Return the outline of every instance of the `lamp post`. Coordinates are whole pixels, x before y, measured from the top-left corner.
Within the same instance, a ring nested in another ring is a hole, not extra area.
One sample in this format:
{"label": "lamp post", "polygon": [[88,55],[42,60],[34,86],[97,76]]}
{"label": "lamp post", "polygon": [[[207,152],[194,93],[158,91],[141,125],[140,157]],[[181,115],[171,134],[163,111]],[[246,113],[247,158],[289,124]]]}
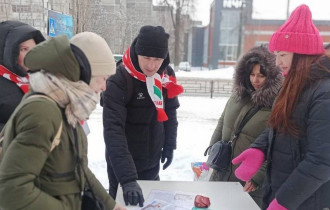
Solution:
{"label": "lamp post", "polygon": [[242,32],[243,34],[244,20],[244,12],[245,4],[246,6],[245,0],[242,0],[242,2],[240,10],[239,28],[238,35],[238,42],[237,53],[236,57],[238,58],[240,56],[242,49],[242,40],[243,36]]}
{"label": "lamp post", "polygon": [[290,18],[289,17],[289,12],[290,4],[290,0],[287,0],[287,10],[286,14],[287,12],[286,16],[287,14],[286,19]]}

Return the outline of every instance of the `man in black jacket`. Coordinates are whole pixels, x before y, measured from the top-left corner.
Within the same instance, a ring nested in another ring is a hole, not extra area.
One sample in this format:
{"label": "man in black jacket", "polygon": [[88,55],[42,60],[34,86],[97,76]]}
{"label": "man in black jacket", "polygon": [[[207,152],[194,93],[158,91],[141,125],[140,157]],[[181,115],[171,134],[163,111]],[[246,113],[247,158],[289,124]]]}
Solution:
{"label": "man in black jacket", "polygon": [[23,62],[25,54],[33,47],[37,44],[45,40],[40,31],[25,23],[17,21],[5,21],[0,23],[0,93],[0,132],[15,109],[20,102],[23,96],[28,90],[28,79],[27,68],[25,67]]}
{"label": "man in black jacket", "polygon": [[143,26],[130,47],[125,52],[121,63],[117,64],[117,73],[107,80],[107,88],[103,95],[103,113],[104,135],[106,147],[106,158],[108,166],[108,174],[110,186],[109,193],[112,197],[116,198],[118,183],[122,185],[125,204],[138,205],[142,206],[144,201],[142,191],[136,180],[159,180],[159,169],[160,165],[159,161],[164,162],[163,171],[171,164],[173,157],[173,151],[176,147],[177,127],[178,125],[176,111],[179,105],[177,96],[184,90],[181,86],[176,84],[176,78],[173,70],[169,65],[168,42],[169,36],[161,26]]}

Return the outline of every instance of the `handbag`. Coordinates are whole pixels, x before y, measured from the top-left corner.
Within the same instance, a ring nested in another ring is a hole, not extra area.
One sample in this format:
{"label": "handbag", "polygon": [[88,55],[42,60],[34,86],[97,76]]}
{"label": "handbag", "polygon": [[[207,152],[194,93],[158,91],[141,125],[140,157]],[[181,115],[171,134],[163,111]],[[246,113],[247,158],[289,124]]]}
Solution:
{"label": "handbag", "polygon": [[209,166],[211,168],[220,171],[225,172],[227,169],[229,165],[232,158],[232,145],[236,140],[241,132],[246,123],[260,110],[260,106],[255,108],[251,108],[244,117],[242,121],[240,123],[234,134],[233,138],[229,141],[223,141],[225,140],[218,141],[214,144],[209,146],[204,153],[204,156],[209,155],[207,160],[206,162]]}
{"label": "handbag", "polygon": [[104,210],[106,209],[102,201],[99,200],[95,195],[92,189],[91,190],[91,185],[88,177],[84,167],[82,165],[81,159],[79,156],[79,148],[78,143],[77,132],[76,128],[73,129],[74,137],[74,142],[73,139],[69,138],[71,143],[73,147],[73,150],[75,154],[77,161],[77,167],[78,167],[77,171],[79,171],[79,167],[81,167],[88,185],[88,187],[85,187],[83,191],[82,197],[82,201],[81,210]]}
{"label": "handbag", "polygon": [[232,150],[231,141],[225,141],[221,140],[212,145],[208,147],[204,153],[204,156],[206,156],[208,152],[208,158],[206,162],[209,167],[216,170],[221,171],[226,171],[226,168],[227,170],[231,158]]}
{"label": "handbag", "polygon": [[102,202],[101,202],[97,199],[96,198],[94,194],[91,189],[87,188],[89,189],[85,189],[82,196],[82,203],[81,210],[105,210],[105,208]]}

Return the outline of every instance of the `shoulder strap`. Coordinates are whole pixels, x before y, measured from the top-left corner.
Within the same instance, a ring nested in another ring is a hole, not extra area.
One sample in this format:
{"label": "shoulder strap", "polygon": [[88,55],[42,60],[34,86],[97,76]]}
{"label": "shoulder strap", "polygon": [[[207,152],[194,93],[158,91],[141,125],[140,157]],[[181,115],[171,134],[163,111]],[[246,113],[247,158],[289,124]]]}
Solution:
{"label": "shoulder strap", "polygon": [[246,123],[260,110],[260,107],[253,107],[255,108],[251,108],[246,114],[240,123],[235,132],[233,139],[231,141],[235,140],[239,135]]}
{"label": "shoulder strap", "polygon": [[[60,125],[56,134],[52,142],[52,143],[51,147],[50,152],[53,151],[54,148],[59,145],[60,141],[60,137],[62,132],[63,124],[63,120],[61,120]],[[42,94],[34,94],[29,96],[28,95],[27,99],[39,98],[43,98],[48,100],[49,101],[53,102],[55,104],[57,103],[54,100],[47,96]],[[0,155],[2,151],[2,146],[4,139],[4,132],[6,125],[5,125],[1,131],[0,134]]]}
{"label": "shoulder strap", "polygon": [[[84,166],[81,160],[79,148],[78,141],[78,135],[77,130],[75,127],[73,130],[74,135],[74,139],[69,138],[71,143],[73,147],[74,154],[76,157],[76,165],[78,172],[81,169],[85,177],[85,179],[92,194],[93,198],[95,201],[97,200],[93,190],[88,176]],[[81,190],[85,193],[86,187],[85,185]]]}
{"label": "shoulder strap", "polygon": [[51,153],[55,148],[57,146],[58,146],[61,140],[60,138],[62,133],[63,123],[63,122],[61,119],[60,125],[56,134],[52,142],[51,148],[50,151]]}
{"label": "shoulder strap", "polygon": [[[63,120],[61,120],[60,125],[56,134],[52,142],[51,148],[50,151],[51,153],[55,148],[55,147],[59,145],[60,141],[60,137],[62,132],[63,124]],[[57,105],[55,101],[51,98],[48,96],[41,94],[35,94],[28,97],[29,98],[42,98],[47,99],[47,100],[52,102]]]}
{"label": "shoulder strap", "polygon": [[4,126],[0,133],[0,157],[1,155],[2,150],[2,146],[4,139],[4,131],[6,126]]}

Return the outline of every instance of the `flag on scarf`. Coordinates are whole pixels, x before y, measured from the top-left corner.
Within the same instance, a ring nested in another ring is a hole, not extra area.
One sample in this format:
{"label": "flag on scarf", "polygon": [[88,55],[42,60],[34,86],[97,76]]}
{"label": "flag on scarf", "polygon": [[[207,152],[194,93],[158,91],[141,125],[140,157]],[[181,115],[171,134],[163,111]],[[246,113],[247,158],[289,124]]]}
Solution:
{"label": "flag on scarf", "polygon": [[168,75],[164,73],[160,76],[157,72],[152,76],[148,77],[142,73],[135,69],[130,57],[130,47],[125,52],[123,58],[123,63],[125,68],[132,77],[146,83],[148,93],[154,104],[156,108],[157,112],[157,120],[161,122],[168,120],[168,118],[164,110],[164,105],[163,101],[162,88],[167,88],[168,98],[173,98],[183,92],[183,86],[176,84],[176,78]]}

